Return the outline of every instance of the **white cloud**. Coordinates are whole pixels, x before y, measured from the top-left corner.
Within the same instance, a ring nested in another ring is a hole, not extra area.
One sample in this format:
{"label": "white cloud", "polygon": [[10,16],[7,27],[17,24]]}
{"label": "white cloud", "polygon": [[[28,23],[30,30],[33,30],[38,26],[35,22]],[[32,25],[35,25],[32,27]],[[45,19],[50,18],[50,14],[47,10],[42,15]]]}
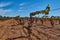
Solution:
{"label": "white cloud", "polygon": [[19,12],[23,11],[24,7],[26,4],[25,2],[19,4],[20,7],[18,11]]}
{"label": "white cloud", "polygon": [[18,5],[23,6],[27,3],[21,3]]}
{"label": "white cloud", "polygon": [[18,12],[22,12],[24,10],[20,9],[18,10],[16,11]]}
{"label": "white cloud", "polygon": [[12,4],[12,2],[9,2],[5,3],[0,3],[0,7],[5,7]]}
{"label": "white cloud", "polygon": [[10,9],[0,9],[0,15],[4,15],[8,14],[9,16],[12,15],[18,15],[19,11],[20,12],[24,10],[17,10],[17,11]]}
{"label": "white cloud", "polygon": [[11,12],[13,10],[9,9],[7,9],[3,10],[5,9],[0,9],[0,12]]}
{"label": "white cloud", "polygon": [[23,10],[19,10],[17,11],[21,11]]}
{"label": "white cloud", "polygon": [[12,12],[14,10],[8,9],[0,9],[0,14],[3,14]]}
{"label": "white cloud", "polygon": [[20,10],[24,8],[25,7],[21,7],[19,8]]}

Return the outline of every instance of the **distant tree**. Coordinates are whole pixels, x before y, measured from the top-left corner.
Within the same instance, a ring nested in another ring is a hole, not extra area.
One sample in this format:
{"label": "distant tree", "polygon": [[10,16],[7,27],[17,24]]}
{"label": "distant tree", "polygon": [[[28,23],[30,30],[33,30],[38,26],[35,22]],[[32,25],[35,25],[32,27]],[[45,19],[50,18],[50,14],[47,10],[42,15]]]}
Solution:
{"label": "distant tree", "polygon": [[20,20],[20,16],[16,16],[15,18],[16,20]]}
{"label": "distant tree", "polygon": [[1,21],[2,17],[0,14],[0,19]]}
{"label": "distant tree", "polygon": [[5,16],[4,15],[3,20],[6,20],[8,18]]}
{"label": "distant tree", "polygon": [[51,16],[51,18],[56,18],[53,16]]}
{"label": "distant tree", "polygon": [[49,16],[44,16],[41,18],[49,18]]}
{"label": "distant tree", "polygon": [[55,16],[56,19],[59,19],[60,17],[59,16]]}

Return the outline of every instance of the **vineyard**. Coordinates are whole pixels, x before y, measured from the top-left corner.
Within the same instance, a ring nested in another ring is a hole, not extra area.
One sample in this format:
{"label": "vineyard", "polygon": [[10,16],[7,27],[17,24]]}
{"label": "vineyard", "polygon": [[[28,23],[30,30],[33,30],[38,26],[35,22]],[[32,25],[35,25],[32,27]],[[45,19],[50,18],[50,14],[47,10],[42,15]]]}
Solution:
{"label": "vineyard", "polygon": [[60,21],[59,19],[49,19],[51,18],[45,19],[47,18],[43,19],[33,19],[31,30],[30,38],[29,39],[28,34],[29,36],[27,28],[28,26],[28,20],[30,20],[25,18],[20,20],[12,19],[6,20],[1,22],[0,20],[0,40],[8,40],[6,39],[11,38],[13,40],[60,40],[60,25],[59,21]]}
{"label": "vineyard", "polygon": [[[12,17],[13,16],[15,15],[13,13],[11,17],[8,16],[1,16],[0,14],[0,40],[60,40],[60,16],[55,16],[51,15],[51,17],[49,16],[50,12],[50,11],[55,11],[60,9],[60,8],[53,9],[51,10],[51,8],[49,4],[48,4],[44,10],[39,10],[34,12],[30,12],[30,13],[28,17],[22,17],[18,16]],[[20,13],[19,16],[21,14],[28,9],[25,10],[21,13],[18,11],[22,11],[21,10],[17,11],[16,9],[17,12],[16,13],[16,16],[18,12]],[[36,17],[36,15],[40,15],[38,14],[42,14],[41,17]],[[23,4],[25,3],[21,4],[21,6],[25,5]],[[6,11],[7,12],[5,9],[4,13]],[[10,13],[10,9],[9,12],[7,13]],[[6,4],[8,5],[7,2]],[[15,5],[14,8],[15,9]],[[10,4],[10,3],[9,2],[9,4]],[[1,4],[1,6],[2,6],[2,5]],[[23,8],[23,7],[22,6],[22,8]],[[19,8],[18,7],[18,9],[19,9]],[[3,10],[2,11],[3,13]],[[12,10],[11,9],[11,11],[12,11]],[[27,12],[28,12],[29,11],[27,11]],[[15,13],[15,12],[14,11],[14,13]],[[24,15],[25,15],[25,14],[24,13]],[[56,14],[55,13],[55,15],[56,15]],[[42,17],[42,15],[43,15],[43,16]]]}

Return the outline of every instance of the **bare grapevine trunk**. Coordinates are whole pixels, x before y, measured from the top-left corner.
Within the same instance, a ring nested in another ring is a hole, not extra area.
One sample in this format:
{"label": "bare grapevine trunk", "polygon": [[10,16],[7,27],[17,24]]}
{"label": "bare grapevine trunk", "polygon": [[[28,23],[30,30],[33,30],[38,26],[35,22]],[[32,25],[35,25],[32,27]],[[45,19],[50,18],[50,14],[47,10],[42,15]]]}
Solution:
{"label": "bare grapevine trunk", "polygon": [[52,19],[50,19],[50,24],[51,22],[52,27],[54,27],[54,21],[53,23]]}

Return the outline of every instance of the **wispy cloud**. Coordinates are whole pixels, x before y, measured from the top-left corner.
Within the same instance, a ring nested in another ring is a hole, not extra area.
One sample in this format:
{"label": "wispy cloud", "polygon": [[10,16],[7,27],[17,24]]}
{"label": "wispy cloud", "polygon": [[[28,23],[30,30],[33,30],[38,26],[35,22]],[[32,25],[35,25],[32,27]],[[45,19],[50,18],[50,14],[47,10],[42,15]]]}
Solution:
{"label": "wispy cloud", "polygon": [[11,12],[13,10],[9,9],[0,9],[0,12]]}
{"label": "wispy cloud", "polygon": [[12,4],[12,2],[9,2],[5,3],[0,3],[0,7],[5,7]]}
{"label": "wispy cloud", "polygon": [[23,6],[27,3],[20,3],[19,6]]}
{"label": "wispy cloud", "polygon": [[20,8],[19,8],[18,12],[24,11],[25,7],[27,4],[26,2],[23,2],[19,4]]}
{"label": "wispy cloud", "polygon": [[18,10],[18,12],[24,11],[22,10]]}
{"label": "wispy cloud", "polygon": [[0,15],[7,15],[8,13],[9,16],[14,15],[19,15],[16,13],[19,13],[23,11],[24,10],[17,10],[17,11],[10,9],[0,9]]}
{"label": "wispy cloud", "polygon": [[0,9],[0,14],[4,14],[12,12],[14,10],[8,9]]}

